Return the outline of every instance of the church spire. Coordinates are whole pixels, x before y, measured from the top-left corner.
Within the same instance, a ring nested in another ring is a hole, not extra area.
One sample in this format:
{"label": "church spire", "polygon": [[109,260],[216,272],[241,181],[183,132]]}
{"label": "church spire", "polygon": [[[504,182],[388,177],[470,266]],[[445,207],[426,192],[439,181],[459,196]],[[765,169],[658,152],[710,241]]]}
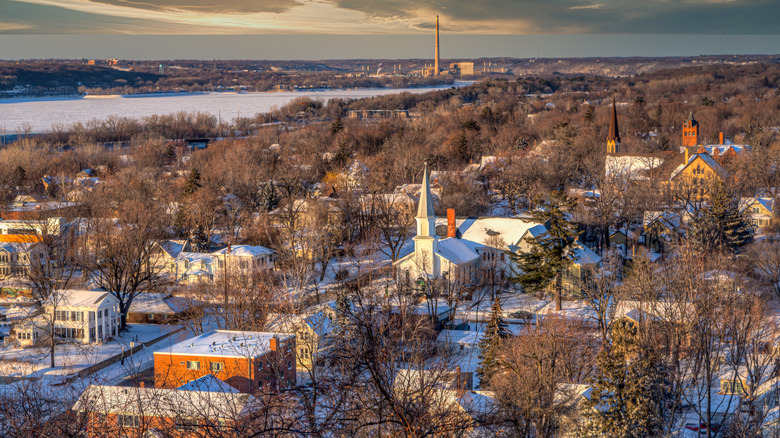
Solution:
{"label": "church spire", "polygon": [[613,96],[613,101],[611,111],[610,123],[609,128],[607,139],[607,153],[618,153],[620,145],[620,138],[619,131],[616,108],[615,98]]}
{"label": "church spire", "polygon": [[422,185],[419,198],[418,211],[415,219],[417,224],[417,237],[431,237],[436,238],[435,227],[435,220],[436,220],[428,173],[427,163],[426,162],[424,170]]}
{"label": "church spire", "polygon": [[420,193],[420,198],[418,207],[417,218],[424,218],[435,217],[434,206],[431,193],[427,164],[425,163],[422,186]]}

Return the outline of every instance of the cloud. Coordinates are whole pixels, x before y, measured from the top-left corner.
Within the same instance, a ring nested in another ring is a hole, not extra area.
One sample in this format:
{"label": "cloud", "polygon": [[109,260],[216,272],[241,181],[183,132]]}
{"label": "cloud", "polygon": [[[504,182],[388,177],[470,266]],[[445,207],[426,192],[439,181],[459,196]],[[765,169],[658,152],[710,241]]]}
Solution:
{"label": "cloud", "polygon": [[0,21],[0,32],[14,32],[28,29],[32,29],[36,26],[30,23],[16,22],[4,22]]}
{"label": "cloud", "polygon": [[440,15],[442,32],[479,34],[780,34],[780,2],[774,0],[628,0],[289,0],[0,0],[0,33],[110,33],[255,34],[259,33],[404,34],[429,33],[434,27],[434,15]]}
{"label": "cloud", "polygon": [[170,10],[203,13],[217,13],[236,14],[266,12],[275,13],[281,13],[301,4],[296,0],[228,0],[223,2],[211,0],[161,0],[157,1],[129,0],[91,0],[95,3],[101,3],[118,6],[160,11]]}

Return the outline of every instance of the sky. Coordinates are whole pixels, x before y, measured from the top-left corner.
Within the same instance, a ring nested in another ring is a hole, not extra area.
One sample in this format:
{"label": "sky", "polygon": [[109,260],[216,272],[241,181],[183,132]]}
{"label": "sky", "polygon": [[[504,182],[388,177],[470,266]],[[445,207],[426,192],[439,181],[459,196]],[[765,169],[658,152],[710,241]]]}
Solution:
{"label": "sky", "polygon": [[435,15],[441,16],[442,56],[452,58],[494,56],[532,57],[597,56],[642,56],[777,53],[780,31],[780,0],[337,0],[0,0],[0,59],[52,57],[110,57],[140,59],[203,58],[327,59],[332,58],[410,58],[429,57]]}

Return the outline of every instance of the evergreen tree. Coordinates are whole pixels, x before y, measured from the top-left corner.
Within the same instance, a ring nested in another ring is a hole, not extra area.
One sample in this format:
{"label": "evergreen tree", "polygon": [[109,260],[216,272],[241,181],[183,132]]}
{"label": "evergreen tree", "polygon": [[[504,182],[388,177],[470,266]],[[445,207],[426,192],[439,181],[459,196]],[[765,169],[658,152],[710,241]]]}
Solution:
{"label": "evergreen tree", "polygon": [[576,240],[578,234],[576,225],[568,220],[568,214],[576,205],[574,200],[561,191],[554,191],[549,198],[534,201],[540,206],[531,213],[534,219],[541,223],[548,224],[546,233],[528,240],[532,247],[530,252],[521,254],[510,254],[510,258],[517,263],[521,272],[512,279],[521,284],[525,291],[532,292],[543,290],[554,282],[556,310],[561,310],[562,304],[563,274],[566,268],[572,263]]}
{"label": "evergreen tree", "polygon": [[477,371],[481,382],[488,383],[490,378],[495,372],[499,366],[499,360],[498,355],[501,344],[503,340],[510,336],[508,325],[504,319],[499,298],[496,297],[493,304],[490,317],[484,335],[479,344],[481,350],[479,355],[480,365]]}
{"label": "evergreen tree", "polygon": [[690,223],[689,236],[693,243],[703,252],[709,252],[723,250],[734,252],[738,252],[742,246],[753,241],[753,230],[747,211],[741,212],[739,206],[738,197],[721,183],[714,189],[707,206],[703,208],[698,216]]}
{"label": "evergreen tree", "polygon": [[334,135],[344,130],[344,125],[340,117],[337,117],[331,125],[330,130],[333,135]]}
{"label": "evergreen tree", "polygon": [[260,205],[266,211],[271,211],[277,208],[280,199],[275,186],[272,181],[267,181],[262,183],[260,187],[259,199]]}
{"label": "evergreen tree", "polygon": [[592,388],[590,398],[585,403],[584,415],[586,420],[580,435],[587,438],[614,436],[634,438],[647,438],[660,436],[664,425],[668,419],[668,402],[670,395],[667,377],[668,373],[661,358],[650,348],[643,349],[638,346],[635,326],[626,321],[618,321],[613,328],[612,344],[599,354],[597,373],[591,380]]}
{"label": "evergreen tree", "polygon": [[197,191],[202,186],[200,182],[201,178],[199,171],[197,169],[193,168],[190,172],[188,177],[183,188],[183,195],[190,195]]}
{"label": "evergreen tree", "polygon": [[26,172],[24,168],[18,165],[14,171],[12,179],[12,186],[17,190],[24,184],[26,176]]}

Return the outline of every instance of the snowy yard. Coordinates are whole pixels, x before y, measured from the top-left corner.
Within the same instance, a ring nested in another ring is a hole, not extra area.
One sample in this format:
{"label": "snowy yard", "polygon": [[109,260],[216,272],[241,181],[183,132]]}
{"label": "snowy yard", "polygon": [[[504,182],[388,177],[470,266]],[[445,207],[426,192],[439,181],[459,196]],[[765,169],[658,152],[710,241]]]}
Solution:
{"label": "snowy yard", "polygon": [[[112,341],[101,344],[86,345],[76,344],[60,344],[55,347],[55,368],[50,367],[49,347],[45,346],[29,348],[14,348],[10,346],[0,347],[0,376],[9,377],[25,377],[64,376],[75,373],[92,365],[116,356],[140,343],[148,342],[177,329],[175,326],[140,324],[128,325],[128,329]],[[143,349],[148,350],[156,347],[156,345]]]}

